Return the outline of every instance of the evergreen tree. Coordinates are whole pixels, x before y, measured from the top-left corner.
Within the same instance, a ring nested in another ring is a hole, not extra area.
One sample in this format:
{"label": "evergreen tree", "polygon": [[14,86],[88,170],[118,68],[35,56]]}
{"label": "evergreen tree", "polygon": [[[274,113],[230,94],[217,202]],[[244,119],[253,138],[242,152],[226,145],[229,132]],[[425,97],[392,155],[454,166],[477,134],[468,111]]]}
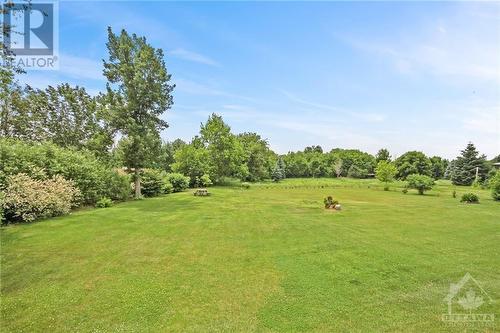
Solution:
{"label": "evergreen tree", "polygon": [[476,171],[478,176],[478,181],[484,181],[488,173],[488,166],[486,162],[486,155],[480,155],[473,143],[469,143],[465,149],[461,151],[461,155],[454,162],[454,171],[451,176],[452,184],[459,185],[472,185],[476,178]]}
{"label": "evergreen tree", "polygon": [[282,157],[279,157],[277,162],[278,166],[281,171],[282,177],[282,179],[286,178],[286,165]]}
{"label": "evergreen tree", "polygon": [[[282,159],[280,158],[279,158],[271,174],[271,179],[276,182],[277,182],[285,178],[285,171],[284,166],[283,168],[284,163],[282,163]],[[280,162],[281,160],[281,164]]]}

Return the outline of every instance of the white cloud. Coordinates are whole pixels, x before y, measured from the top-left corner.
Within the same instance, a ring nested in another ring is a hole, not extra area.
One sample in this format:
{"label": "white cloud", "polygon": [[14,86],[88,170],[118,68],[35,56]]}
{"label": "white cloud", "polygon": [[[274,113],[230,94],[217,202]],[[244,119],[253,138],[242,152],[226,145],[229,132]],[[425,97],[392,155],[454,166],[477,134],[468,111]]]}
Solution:
{"label": "white cloud", "polygon": [[385,120],[385,115],[377,113],[368,112],[352,111],[347,109],[321,103],[314,102],[302,99],[294,94],[289,92],[285,90],[279,90],[291,101],[300,104],[308,108],[309,111],[320,110],[332,112],[337,116],[341,115],[354,118],[361,121],[370,122],[381,122]]}
{"label": "white cloud", "polygon": [[[500,84],[500,42],[500,24],[497,17],[488,15],[479,15],[480,11],[470,11],[470,4],[465,4],[464,7],[459,6],[455,12],[445,19],[440,19],[433,22],[423,22],[420,30],[409,32],[402,36],[393,35],[391,39],[382,41],[372,40],[368,41],[361,38],[340,36],[340,39],[348,43],[355,48],[386,59],[391,63],[398,72],[403,74],[420,73],[427,73],[455,83],[460,82],[470,83],[470,80]],[[498,13],[500,7],[496,6],[492,10]]]}
{"label": "white cloud", "polygon": [[491,106],[490,109],[478,108],[471,109],[467,116],[462,119],[463,124],[465,129],[479,131],[483,133],[490,134],[497,134],[497,140],[500,139],[500,106],[496,106]]}
{"label": "white cloud", "polygon": [[212,66],[219,67],[221,65],[214,60],[208,57],[198,53],[191,51],[186,50],[182,48],[178,48],[168,52],[168,56],[169,55],[185,60],[199,63]]}
{"label": "white cloud", "polygon": [[80,57],[67,54],[60,54],[60,63],[59,74],[65,75],[73,78],[80,79],[87,79],[103,81],[105,79],[102,73],[103,69],[103,65],[102,62],[93,59]]}
{"label": "white cloud", "polygon": [[250,102],[257,102],[254,98],[229,92],[223,89],[197,82],[188,79],[180,78],[175,78],[174,82],[176,85],[176,90],[181,92],[194,95],[217,96],[243,100]]}

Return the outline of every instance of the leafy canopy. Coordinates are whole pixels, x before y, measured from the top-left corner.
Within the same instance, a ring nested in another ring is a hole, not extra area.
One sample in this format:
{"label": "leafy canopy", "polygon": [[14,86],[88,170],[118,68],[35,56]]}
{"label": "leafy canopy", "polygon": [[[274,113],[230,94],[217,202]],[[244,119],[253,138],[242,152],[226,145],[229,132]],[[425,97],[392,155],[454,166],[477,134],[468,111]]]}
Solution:
{"label": "leafy canopy", "polygon": [[147,43],[145,38],[134,34],[130,35],[123,29],[119,35],[114,34],[109,26],[107,46],[109,54],[108,60],[104,62],[104,74],[107,79],[107,100],[113,124],[127,140],[123,142],[124,161],[127,167],[136,169],[136,198],[140,197],[140,182],[139,169],[145,166],[152,158],[149,151],[158,144],[160,131],[167,128],[168,124],[161,118],[162,114],[171,107],[173,103],[172,92],[175,86],[168,83],[171,77],[167,72],[163,58],[163,53],[162,49],[156,49]]}
{"label": "leafy canopy", "polygon": [[417,174],[412,174],[407,177],[407,187],[412,189],[416,189],[420,195],[423,195],[425,191],[432,189],[432,188],[434,184],[434,180],[430,177],[425,175]]}
{"label": "leafy canopy", "polygon": [[388,183],[393,181],[397,172],[397,170],[393,163],[391,163],[386,160],[381,160],[377,165],[375,172],[376,176],[377,179],[382,182]]}

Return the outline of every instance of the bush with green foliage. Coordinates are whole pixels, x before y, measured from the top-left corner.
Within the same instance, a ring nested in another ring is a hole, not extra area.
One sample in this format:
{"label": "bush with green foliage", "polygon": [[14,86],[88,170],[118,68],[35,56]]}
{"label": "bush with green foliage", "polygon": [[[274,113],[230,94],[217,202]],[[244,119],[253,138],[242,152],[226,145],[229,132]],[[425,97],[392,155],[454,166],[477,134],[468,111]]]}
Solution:
{"label": "bush with green foliage", "polygon": [[176,162],[171,165],[172,171],[186,175],[190,178],[190,186],[194,187],[198,186],[202,176],[209,174],[210,168],[208,161],[209,157],[208,152],[198,138],[196,138],[189,144],[183,146],[177,150],[174,156]]}
{"label": "bush with green foliage", "polygon": [[166,175],[166,179],[171,183],[173,188],[173,192],[181,192],[188,188],[189,186],[190,178],[179,173],[170,173]]}
{"label": "bush with green foliage", "polygon": [[420,195],[423,195],[425,191],[432,189],[432,188],[434,184],[434,179],[428,176],[419,174],[414,174],[410,175],[406,178],[407,182],[407,188],[414,189],[416,189]]}
{"label": "bush with green foliage", "polygon": [[489,180],[489,185],[491,189],[491,194],[493,199],[497,201],[500,201],[500,171],[497,171],[495,175]]}
{"label": "bush with green foliage", "polygon": [[146,197],[152,197],[160,195],[164,192],[164,186],[166,181],[163,173],[161,170],[151,169],[147,169],[142,172],[141,178],[141,193]]}
{"label": "bush with green foliage", "polygon": [[98,208],[107,208],[112,206],[113,205],[113,201],[109,198],[102,198],[96,203],[95,207]]}
{"label": "bush with green foliage", "polygon": [[131,197],[132,191],[131,183],[131,179],[130,175],[125,174],[121,174],[116,171],[109,171],[104,176],[104,181],[105,187],[102,192],[103,195],[115,201],[123,201],[127,200]]}
{"label": "bush with green foliage", "polygon": [[205,174],[200,177],[198,182],[200,186],[204,187],[208,187],[212,185],[213,184],[208,174]]}
{"label": "bush with green foliage", "polygon": [[339,203],[336,199],[335,201],[332,196],[328,196],[327,198],[324,198],[324,204],[325,208],[330,209],[335,208],[335,206]]}
{"label": "bush with green foliage", "polygon": [[469,203],[479,203],[479,198],[476,194],[472,193],[466,193],[464,194],[463,194],[460,201],[462,202]]}
{"label": "bush with green foliage", "polygon": [[164,194],[168,194],[173,193],[173,186],[165,177],[163,182],[162,189],[162,193]]}
{"label": "bush with green foliage", "polygon": [[0,224],[3,224],[4,222],[4,214],[3,203],[5,195],[1,190],[0,192]]}
{"label": "bush with green foliage", "polygon": [[77,204],[80,194],[79,190],[73,185],[73,182],[65,179],[61,176],[57,175],[51,178],[42,180],[34,179],[24,173],[8,176],[6,180],[6,185],[3,199],[2,200],[2,208],[7,223],[18,222],[30,222],[42,218],[46,218],[66,214],[70,212],[71,208]]}
{"label": "bush with green foliage", "polygon": [[86,204],[93,204],[102,197],[110,197],[120,201],[125,197],[124,193],[129,191],[128,177],[120,175],[115,171],[104,165],[90,153],[69,148],[62,148],[50,143],[32,143],[9,139],[0,139],[0,183],[0,188],[5,187],[7,177],[20,173],[24,173],[35,179],[48,179],[58,175],[72,181],[81,193],[81,203]]}

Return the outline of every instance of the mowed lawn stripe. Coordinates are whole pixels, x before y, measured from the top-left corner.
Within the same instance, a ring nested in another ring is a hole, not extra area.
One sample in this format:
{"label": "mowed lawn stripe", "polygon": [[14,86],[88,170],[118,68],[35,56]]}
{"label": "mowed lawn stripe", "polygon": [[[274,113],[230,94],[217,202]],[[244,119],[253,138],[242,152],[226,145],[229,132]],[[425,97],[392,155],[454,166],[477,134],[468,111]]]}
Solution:
{"label": "mowed lawn stripe", "polygon": [[[291,180],[277,184],[257,184],[248,189],[222,187],[210,189],[212,196],[199,198],[187,192],[139,201],[123,203],[107,209],[78,211],[71,215],[30,224],[2,227],[2,326],[4,331],[169,331],[188,332],[211,331],[277,331],[281,332],[322,331],[454,331],[440,322],[441,314],[446,312],[445,297],[451,282],[456,282],[469,271],[492,296],[500,294],[497,259],[499,254],[499,205],[490,199],[487,191],[477,190],[481,199],[480,205],[466,205],[451,197],[452,187],[443,182],[427,195],[402,194],[400,184],[395,184],[391,191],[384,191],[374,181],[330,180]],[[324,211],[322,199],[331,194],[342,203],[343,210],[339,212]],[[500,314],[498,303],[482,305],[481,310]]]}

